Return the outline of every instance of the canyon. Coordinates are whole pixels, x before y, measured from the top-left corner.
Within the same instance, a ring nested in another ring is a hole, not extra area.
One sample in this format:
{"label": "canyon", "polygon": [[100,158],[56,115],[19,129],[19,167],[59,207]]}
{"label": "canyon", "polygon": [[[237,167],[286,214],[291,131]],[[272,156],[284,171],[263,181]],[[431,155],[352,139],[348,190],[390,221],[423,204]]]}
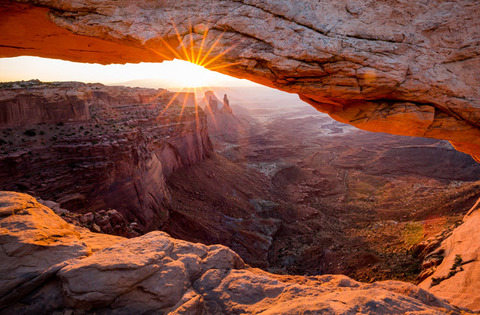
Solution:
{"label": "canyon", "polygon": [[[479,102],[480,94],[479,22],[480,4],[473,1],[338,1],[334,2],[296,1],[132,1],[0,0],[0,57],[31,55],[102,64],[183,59],[219,72],[292,93],[338,122],[332,122],[311,109],[277,106],[271,113],[260,107],[236,106],[230,94],[219,101],[213,91],[204,97],[206,113],[199,109],[201,95],[137,88],[111,87],[95,84],[28,81],[1,84],[1,90],[0,189],[28,193],[0,192],[1,274],[0,312],[37,313],[124,313],[156,311],[162,313],[287,313],[292,312],[461,314],[479,310],[478,284],[478,163],[480,159]],[[364,130],[393,134],[369,134],[340,123],[346,123]],[[398,137],[392,135],[434,138],[429,140]]]}
{"label": "canyon", "polygon": [[[478,198],[480,166],[468,156],[456,151],[445,141],[369,133],[334,121],[311,108],[289,102],[281,106],[276,100],[264,101],[254,96],[239,106],[229,100],[225,93],[223,104],[211,90],[203,98],[187,93],[176,93],[161,89],[130,88],[68,82],[43,83],[35,80],[2,84],[0,91],[2,126],[0,165],[5,175],[1,177],[0,189],[24,191],[36,196],[39,202],[52,209],[65,220],[86,233],[100,232],[137,238],[151,230],[163,230],[173,237],[196,243],[226,245],[250,266],[268,270],[271,274],[255,269],[257,273],[278,279],[300,279],[292,275],[303,274],[317,281],[326,274],[344,274],[357,280],[375,283],[394,279],[416,283],[425,279],[424,289],[429,289],[428,281],[439,276],[434,273],[448,265],[454,256],[439,259],[422,272],[421,267],[441,250],[440,243],[448,238],[458,225],[463,228],[462,216]],[[477,305],[468,295],[454,300],[456,305],[477,309]],[[62,309],[72,293],[56,294]],[[454,295],[463,285],[458,283],[452,291]],[[477,248],[469,244],[474,258]],[[83,309],[82,303],[74,305],[74,309]]]}
{"label": "canyon", "polygon": [[115,87],[109,87],[99,84],[65,83],[42,83],[34,80],[12,84],[4,84],[0,90],[0,114],[2,129],[2,142],[0,158],[2,189],[28,191],[45,199],[57,201],[62,208],[79,211],[85,210],[118,209],[131,222],[136,222],[144,232],[164,225],[169,213],[165,205],[170,197],[166,185],[166,177],[176,169],[202,160],[212,152],[204,114],[195,110],[194,94],[182,93],[177,94],[162,90]]}

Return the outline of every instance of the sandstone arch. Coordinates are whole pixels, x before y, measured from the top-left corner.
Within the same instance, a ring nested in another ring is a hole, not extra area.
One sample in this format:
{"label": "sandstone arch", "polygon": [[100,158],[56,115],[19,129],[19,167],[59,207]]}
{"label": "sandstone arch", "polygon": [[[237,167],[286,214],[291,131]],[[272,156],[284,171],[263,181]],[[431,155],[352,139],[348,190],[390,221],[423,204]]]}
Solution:
{"label": "sandstone arch", "polygon": [[257,1],[253,0],[225,1],[143,1],[123,0],[119,1],[17,0],[0,0],[0,57],[34,55],[84,62],[117,63],[166,60],[175,58],[200,60],[208,52],[209,68],[235,77],[244,78],[285,91],[299,94],[303,100],[336,119],[366,130],[450,140],[458,150],[471,154],[478,161],[480,157],[480,23],[480,2],[472,0],[445,1],[441,0],[425,1],[400,0],[395,2],[367,0],[359,1]]}

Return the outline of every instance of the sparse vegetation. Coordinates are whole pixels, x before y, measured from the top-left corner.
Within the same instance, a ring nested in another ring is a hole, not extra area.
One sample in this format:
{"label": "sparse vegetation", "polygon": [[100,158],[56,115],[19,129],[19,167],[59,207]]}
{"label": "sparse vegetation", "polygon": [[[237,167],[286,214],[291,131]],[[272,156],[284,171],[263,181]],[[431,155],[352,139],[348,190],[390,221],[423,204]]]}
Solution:
{"label": "sparse vegetation", "polygon": [[404,238],[407,245],[415,245],[419,243],[423,238],[424,230],[423,226],[421,222],[410,222],[406,224],[404,232]]}
{"label": "sparse vegetation", "polygon": [[471,261],[463,262],[461,255],[457,254],[455,257],[454,262],[449,272],[446,276],[440,277],[432,277],[431,280],[431,286],[435,286],[439,284],[443,281],[452,277],[457,273],[464,270],[462,266],[464,264],[469,262]]}
{"label": "sparse vegetation", "polygon": [[36,130],[34,129],[29,129],[25,131],[24,134],[25,135],[31,137],[37,136],[36,135]]}

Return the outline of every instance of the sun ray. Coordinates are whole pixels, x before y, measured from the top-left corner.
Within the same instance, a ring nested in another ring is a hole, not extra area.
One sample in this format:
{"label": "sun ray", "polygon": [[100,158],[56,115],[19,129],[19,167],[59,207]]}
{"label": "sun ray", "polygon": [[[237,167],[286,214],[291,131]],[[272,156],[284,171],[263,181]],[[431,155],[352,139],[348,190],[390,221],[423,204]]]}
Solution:
{"label": "sun ray", "polygon": [[182,50],[184,54],[184,58],[181,59],[187,59],[187,61],[192,62],[192,60],[190,60],[187,49],[183,43],[183,39],[182,39],[180,34],[176,26],[172,20],[172,25],[177,37]]}
{"label": "sun ray", "polygon": [[235,43],[237,44],[231,46],[227,49],[223,51],[219,54],[209,60],[206,63],[202,64],[202,66],[208,69],[208,65],[215,61],[216,60],[220,58],[230,51],[236,47],[239,43]]}
{"label": "sun ray", "polygon": [[[171,22],[177,40],[179,45],[175,47],[165,40],[161,39],[166,48],[178,59],[187,61],[208,70],[220,70],[240,64],[240,62],[236,62],[220,64],[214,64],[220,59],[233,49],[235,49],[241,41],[223,50],[219,53],[212,57],[212,52],[219,47],[222,39],[226,31],[221,32],[213,42],[208,44],[207,38],[210,33],[210,22],[196,26],[192,26],[192,21],[188,19],[188,34],[181,35],[179,29],[171,18]],[[178,121],[181,121],[185,114],[189,98],[189,93],[194,93],[194,104],[196,127],[200,126],[200,102],[197,102],[197,95],[201,95],[199,99],[204,98],[205,92],[211,89],[206,85],[201,85],[190,88],[186,86],[177,91],[159,115],[159,117],[163,115],[179,97],[183,93],[183,100],[180,101],[181,105]],[[212,110],[209,105],[209,100],[205,99],[206,104],[204,111],[208,118],[215,128],[218,128],[218,123]],[[195,34],[202,35],[201,39],[193,37]],[[197,80],[194,84],[202,83]],[[184,36],[190,36],[188,39]]]}
{"label": "sun ray", "polygon": [[223,36],[225,32],[223,32],[215,41],[209,49],[205,55],[197,65],[204,66],[204,62],[208,57],[213,50],[219,42],[220,40]]}
{"label": "sun ray", "polygon": [[241,64],[241,62],[233,62],[235,63],[230,63],[216,66],[212,67],[209,67],[208,70],[216,70],[225,68],[236,65]]}
{"label": "sun ray", "polygon": [[199,51],[197,55],[197,57],[194,61],[195,64],[199,65],[201,56],[202,54],[205,43],[205,41],[209,31],[209,23],[208,23],[205,29],[200,46]]}
{"label": "sun ray", "polygon": [[[183,59],[181,55],[173,48],[172,48],[168,42],[167,42],[162,38],[160,38],[160,39],[165,46],[175,55],[175,57],[181,60]],[[165,55],[157,51],[155,51],[156,53],[162,57],[167,58],[165,59],[170,59],[171,57]]]}
{"label": "sun ray", "polygon": [[163,116],[163,115],[166,111],[173,103],[178,96],[181,92],[176,92],[175,94],[167,104],[160,114],[156,117],[158,118],[162,116]]}
{"label": "sun ray", "polygon": [[165,89],[163,89],[163,90],[159,92],[153,96],[149,99],[148,98],[148,103],[152,103],[153,101],[157,99],[161,96],[167,92],[169,91]]}
{"label": "sun ray", "polygon": [[190,54],[191,52],[190,58],[190,62],[195,63],[195,57],[194,44],[193,35],[193,31],[191,23],[191,21],[189,18],[189,31],[190,49]]}
{"label": "sun ray", "polygon": [[184,93],[184,99],[183,97],[182,107],[179,116],[178,121],[180,122],[183,116],[183,115],[186,105],[188,99],[189,89],[187,88],[185,92],[185,90],[181,93]]}

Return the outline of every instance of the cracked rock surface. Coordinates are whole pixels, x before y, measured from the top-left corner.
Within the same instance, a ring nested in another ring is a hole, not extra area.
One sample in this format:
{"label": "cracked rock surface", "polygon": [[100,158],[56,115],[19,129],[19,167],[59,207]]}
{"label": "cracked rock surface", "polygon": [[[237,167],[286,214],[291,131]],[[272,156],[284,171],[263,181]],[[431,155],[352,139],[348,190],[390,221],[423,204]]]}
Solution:
{"label": "cracked rock surface", "polygon": [[452,314],[469,313],[467,309],[460,309],[414,285],[395,281],[386,281],[369,284],[361,283],[340,275],[327,275],[311,277],[297,276],[280,276],[247,267],[237,254],[226,247],[218,245],[207,246],[174,239],[162,232],[152,232],[140,237],[131,239],[94,233],[69,225],[47,208],[28,195],[5,191],[0,193],[0,257],[2,264],[0,271],[0,314],[65,312],[107,314],[161,313],[184,314],[217,314],[250,313],[277,314],[309,312],[320,312],[328,314],[366,313],[413,314]]}
{"label": "cracked rock surface", "polygon": [[175,58],[193,61],[213,70],[293,93],[335,119],[366,130],[413,136],[428,137],[450,140],[458,150],[471,154],[478,160],[480,156],[480,77],[478,71],[480,67],[480,2],[471,0],[447,1],[440,0],[426,1],[399,0],[394,2],[369,0],[355,1],[273,1],[242,0],[234,1],[132,1],[2,0],[0,4],[2,19],[0,26],[0,56],[37,55],[86,62],[115,63],[169,60]]}
{"label": "cracked rock surface", "polygon": [[440,247],[432,254],[443,257],[442,263],[434,268],[434,273],[428,278],[422,282],[419,286],[439,296],[448,300],[456,305],[467,307],[473,310],[480,311],[480,289],[477,282],[480,278],[480,231],[478,227],[480,223],[480,199],[464,218],[462,224],[446,239],[442,242]]}

